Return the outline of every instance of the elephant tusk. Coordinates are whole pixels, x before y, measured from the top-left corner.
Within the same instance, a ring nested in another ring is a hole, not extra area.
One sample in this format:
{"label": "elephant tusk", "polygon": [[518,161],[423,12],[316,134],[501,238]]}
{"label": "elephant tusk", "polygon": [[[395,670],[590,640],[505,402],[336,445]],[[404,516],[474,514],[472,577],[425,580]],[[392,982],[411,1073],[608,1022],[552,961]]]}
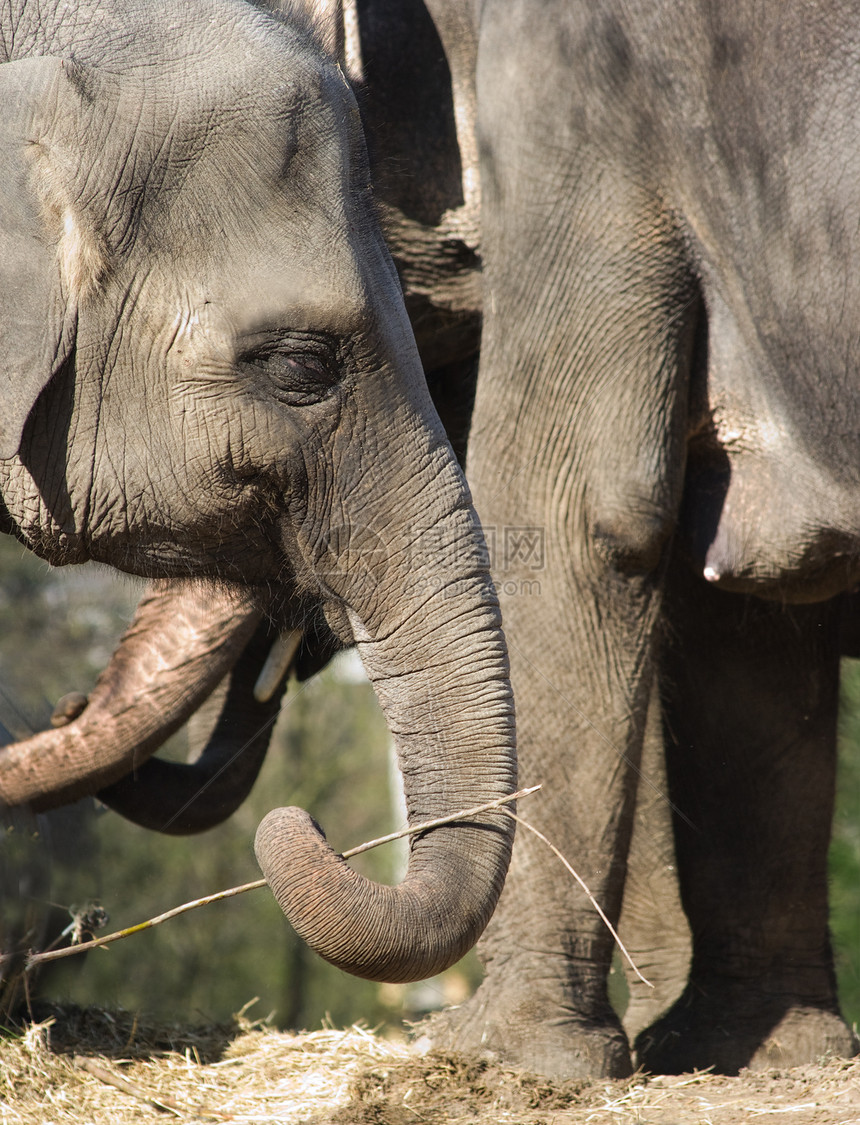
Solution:
{"label": "elephant tusk", "polygon": [[279,635],[273,644],[265,663],[256,681],[253,692],[255,700],[259,703],[265,703],[269,701],[286,675],[293,660],[302,638],[302,630],[291,630]]}
{"label": "elephant tusk", "polygon": [[68,725],[81,715],[88,705],[88,696],[83,693],[73,691],[65,695],[57,702],[50,719],[52,727],[58,728]]}

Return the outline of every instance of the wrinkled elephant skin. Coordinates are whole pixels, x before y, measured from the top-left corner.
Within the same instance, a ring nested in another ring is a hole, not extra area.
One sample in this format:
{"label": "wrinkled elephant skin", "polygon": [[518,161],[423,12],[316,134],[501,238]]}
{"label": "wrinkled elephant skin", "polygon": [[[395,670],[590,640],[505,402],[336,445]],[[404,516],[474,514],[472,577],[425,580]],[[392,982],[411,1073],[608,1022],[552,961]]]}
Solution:
{"label": "wrinkled elephant skin", "polygon": [[[510,793],[515,787],[514,725],[505,646],[481,533],[464,479],[429,397],[395,269],[379,229],[358,106],[339,66],[324,55],[304,14],[281,18],[242,1],[81,0],[70,5],[8,4],[0,15],[0,480],[3,528],[53,564],[95,560],[171,584],[145,604],[88,707],[68,724],[0,757],[0,799],[44,807],[116,782],[138,762],[127,709],[136,707],[135,660],[157,712],[141,751],[150,754],[158,727],[179,718],[177,671],[187,662],[197,704],[207,693],[206,664],[223,674],[245,659],[261,611],[277,629],[293,630],[322,613],[344,643],[356,642],[383,707],[403,765],[410,818],[430,819]],[[389,980],[421,979],[455,960],[481,933],[502,888],[514,833],[510,819],[498,811],[436,830],[413,841],[408,872],[397,888],[378,888],[345,869],[299,810],[281,810],[266,819],[256,841],[261,866],[298,930],[345,969]]]}
{"label": "wrinkled elephant skin", "polygon": [[[660,803],[666,788],[645,762],[637,774],[649,700],[659,700],[683,897],[694,935],[689,987],[671,1012],[637,1039],[639,1061],[653,1070],[794,1064],[857,1049],[838,1012],[827,926],[824,862],[832,799],[841,597],[857,580],[859,401],[852,388],[858,213],[853,125],[858,76],[849,48],[860,41],[856,12],[844,3],[815,12],[793,1],[755,16],[748,5],[484,1],[477,27],[467,0],[427,0],[449,66],[417,71],[431,106],[448,79],[454,103],[410,120],[415,104],[391,77],[414,64],[427,17],[420,2],[359,4],[361,35],[346,53],[357,64],[377,188],[431,388],[462,456],[471,405],[470,368],[476,349],[477,155],[480,151],[486,314],[468,465],[480,512],[492,530],[517,694],[524,782],[543,781],[544,795],[527,814],[576,864],[613,918],[620,911],[637,784]],[[429,1029],[440,1044],[485,1050],[548,1075],[623,1074],[631,1067],[627,1041],[605,995],[611,943],[585,901],[532,838],[522,837],[502,903],[482,946],[488,976],[473,1000]],[[646,936],[643,961],[666,955]],[[666,868],[672,850],[661,841],[655,862]],[[686,936],[673,928],[671,938],[684,957]]]}
{"label": "wrinkled elephant skin", "polygon": [[[450,12],[477,12],[477,149],[480,155],[485,325],[466,467],[479,513],[496,538],[494,571],[502,602],[517,708],[522,782],[545,785],[529,816],[572,862],[612,918],[620,912],[647,708],[658,674],[682,898],[693,938],[689,983],[677,1005],[637,1039],[638,1063],[657,1071],[794,1064],[856,1052],[858,1043],[839,1015],[827,919],[826,854],[833,798],[840,597],[860,579],[860,403],[856,367],[860,320],[860,146],[857,139],[860,21],[855,5],[665,3],[486,0],[480,5],[427,0],[441,24]],[[484,1050],[548,1075],[625,1074],[631,1065],[628,1043],[606,997],[612,941],[587,902],[534,838],[520,833],[503,898],[481,946],[488,972],[474,999],[430,1026],[431,1037],[450,1046]]]}

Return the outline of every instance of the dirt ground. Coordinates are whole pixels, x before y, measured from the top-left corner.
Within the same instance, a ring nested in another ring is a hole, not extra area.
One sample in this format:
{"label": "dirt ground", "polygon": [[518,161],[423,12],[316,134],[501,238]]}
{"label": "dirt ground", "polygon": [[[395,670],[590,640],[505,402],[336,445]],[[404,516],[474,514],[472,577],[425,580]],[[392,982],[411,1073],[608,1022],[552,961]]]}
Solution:
{"label": "dirt ground", "polygon": [[121,1125],[172,1119],[289,1125],[537,1125],[735,1125],[757,1121],[802,1125],[856,1125],[860,1120],[860,1060],[832,1060],[822,1065],[726,1078],[707,1074],[647,1078],[639,1074],[624,1082],[553,1083],[485,1061],[438,1053],[420,1056],[404,1043],[389,1041],[360,1028],[290,1035],[241,1021],[229,1026],[184,1027],[150,1023],[128,1013],[95,1009],[58,1008],[36,1014],[40,1021],[0,1039],[0,1124],[5,1125]]}

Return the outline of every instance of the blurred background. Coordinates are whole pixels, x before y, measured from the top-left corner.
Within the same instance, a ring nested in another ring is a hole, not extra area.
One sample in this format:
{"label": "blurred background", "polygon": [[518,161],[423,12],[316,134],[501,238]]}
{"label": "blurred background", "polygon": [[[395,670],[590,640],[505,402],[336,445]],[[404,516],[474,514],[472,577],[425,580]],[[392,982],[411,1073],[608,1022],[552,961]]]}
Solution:
{"label": "blurred background", "polygon": [[[33,881],[31,897],[53,902],[48,943],[71,921],[70,910],[98,901],[111,917],[105,933],[136,923],[192,899],[261,877],[252,851],[256,826],[270,808],[293,803],[307,809],[322,824],[334,848],[340,851],[403,826],[398,780],[391,761],[386,725],[356,656],[348,652],[307,684],[291,682],[262,772],[249,800],[227,824],[197,837],[171,838],[140,829],[104,808],[82,817],[73,813],[55,829],[51,883]],[[324,1021],[342,1027],[361,1019],[372,1026],[397,1027],[433,1008],[465,1000],[481,977],[474,954],[440,977],[418,985],[382,985],[353,978],[327,965],[298,941],[265,888],[197,910],[153,930],[51,967],[39,980],[38,992],[45,998],[123,1008],[181,1020],[225,1021],[254,1001],[247,1014],[286,1029],[318,1029]],[[70,690],[89,692],[132,614],[143,585],[96,565],[51,569],[5,535],[0,538],[0,721],[16,739],[48,726],[54,703]],[[843,1011],[849,1022],[860,1023],[860,662],[844,661],[838,801],[830,858],[831,918]],[[395,882],[405,860],[405,842],[374,849],[355,862],[363,873],[384,882]],[[23,850],[21,830],[0,837],[0,895],[9,870],[47,847],[48,840],[30,840]],[[167,748],[167,756],[185,757],[182,731]]]}

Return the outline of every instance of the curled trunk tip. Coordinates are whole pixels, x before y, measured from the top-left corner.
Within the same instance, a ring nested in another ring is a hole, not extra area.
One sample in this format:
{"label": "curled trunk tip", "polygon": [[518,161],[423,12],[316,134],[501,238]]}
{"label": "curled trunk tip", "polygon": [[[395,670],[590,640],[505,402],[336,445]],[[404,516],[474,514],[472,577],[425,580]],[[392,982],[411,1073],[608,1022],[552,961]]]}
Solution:
{"label": "curled trunk tip", "polygon": [[272,810],[260,824],[254,844],[259,864],[279,904],[298,935],[322,957],[342,970],[367,979],[397,983],[426,979],[453,965],[474,945],[489,920],[503,886],[513,838],[513,820],[501,813],[482,814],[479,821],[455,824],[432,830],[414,842],[406,878],[396,887],[377,884],[356,873],[328,844],[321,828],[303,809],[291,807]]}

